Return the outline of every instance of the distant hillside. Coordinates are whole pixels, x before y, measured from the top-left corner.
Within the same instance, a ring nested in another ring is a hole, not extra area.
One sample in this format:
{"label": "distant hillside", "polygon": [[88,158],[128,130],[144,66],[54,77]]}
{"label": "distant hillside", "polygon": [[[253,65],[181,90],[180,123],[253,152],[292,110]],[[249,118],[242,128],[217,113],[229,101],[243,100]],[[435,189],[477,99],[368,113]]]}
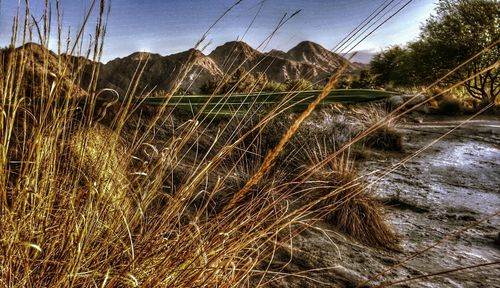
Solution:
{"label": "distant hillside", "polygon": [[[186,69],[188,70],[186,76],[182,82],[180,87],[185,90],[197,91],[205,82],[216,76],[222,75],[221,71],[215,63],[209,58],[198,50],[191,49],[183,52],[166,56],[162,56],[158,54],[146,53],[134,53],[126,57],[114,59],[103,66],[100,77],[101,86],[110,86],[122,93],[133,80],[134,75],[139,65],[145,65],[143,69],[138,89],[146,91],[155,90],[169,91],[174,87],[176,82],[181,80],[180,77]],[[191,67],[187,67],[187,63],[191,63]]]}
{"label": "distant hillside", "polygon": [[189,56],[193,57],[194,65],[188,69],[187,77],[183,80],[180,87],[184,90],[198,93],[201,87],[209,80],[227,74],[234,73],[237,69],[242,68],[253,73],[261,72],[265,74],[269,80],[280,82],[304,78],[316,82],[323,82],[343,64],[348,66],[347,71],[352,72],[359,69],[359,65],[353,63],[313,42],[303,42],[286,52],[275,50],[268,53],[263,53],[240,41],[232,41],[217,47],[207,56],[196,50],[191,50],[166,56],[161,56],[157,54],[135,53],[129,56],[111,61],[103,66],[101,83],[112,86],[116,89],[123,89],[131,80],[137,65],[147,58],[147,62],[140,85],[141,89],[156,89],[168,91],[172,88],[182,70],[186,68]]}
{"label": "distant hillside", "polygon": [[[238,68],[243,68],[252,73],[264,73],[269,80],[280,82],[299,79],[308,79],[314,82],[322,83],[340,67],[345,64],[348,72],[352,73],[359,69],[360,65],[353,63],[315,43],[308,41],[302,42],[287,52],[273,50],[267,53],[263,53],[240,41],[232,41],[217,47],[208,55],[193,49],[171,55],[163,56],[158,54],[142,52],[137,52],[122,58],[117,58],[105,64],[97,63],[100,69],[98,88],[114,88],[123,96],[138,71],[143,72],[138,86],[139,91],[170,91],[180,81],[180,89],[198,94],[202,86],[210,80],[235,72]],[[85,59],[63,55],[69,62],[84,61],[86,65],[82,75],[84,86],[88,85],[91,73],[92,61]],[[31,49],[35,52],[45,48],[35,44],[30,44]],[[57,59],[57,55],[47,50],[51,58]],[[184,79],[180,79],[182,75],[187,75]]]}
{"label": "distant hillside", "polygon": [[[321,81],[327,78],[329,73],[321,67],[302,61],[296,61],[287,57],[283,57],[283,52],[275,50],[275,53],[262,53],[254,49],[244,42],[238,41],[232,41],[218,47],[209,55],[219,66],[224,73],[231,73],[240,67],[244,68],[248,71],[265,73],[269,80],[280,82],[303,78],[310,79],[313,81]],[[334,63],[332,63],[332,71],[339,66]]]}
{"label": "distant hillside", "polygon": [[0,49],[0,77],[4,77],[8,73],[6,70],[9,65],[7,63],[11,62],[15,63],[19,67],[23,64],[24,74],[18,73],[14,73],[15,76],[23,75],[21,79],[13,79],[13,82],[20,81],[21,85],[19,87],[24,91],[19,94],[35,97],[39,97],[48,95],[48,93],[39,94],[43,91],[50,91],[54,88],[53,84],[58,83],[58,88],[52,91],[57,96],[62,96],[71,95],[76,98],[86,96],[87,92],[83,89],[74,85],[72,78],[81,74],[75,75],[70,73],[73,69],[72,61],[64,61],[68,59],[65,55],[58,55],[40,45],[33,43],[28,43],[15,49]]}
{"label": "distant hillside", "polygon": [[332,73],[339,67],[345,64],[347,65],[347,70],[350,71],[356,70],[357,67],[341,56],[326,49],[320,45],[316,43],[308,41],[303,41],[293,48],[289,50],[286,54],[287,59],[299,62],[307,63],[316,67],[320,68],[328,73]]}

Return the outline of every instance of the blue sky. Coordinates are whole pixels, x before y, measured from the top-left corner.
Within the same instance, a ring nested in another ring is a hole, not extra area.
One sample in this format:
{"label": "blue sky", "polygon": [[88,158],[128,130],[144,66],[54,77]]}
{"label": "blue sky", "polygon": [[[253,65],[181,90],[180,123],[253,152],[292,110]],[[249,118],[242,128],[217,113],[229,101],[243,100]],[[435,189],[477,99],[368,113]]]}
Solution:
{"label": "blue sky", "polygon": [[[301,8],[301,12],[279,30],[263,50],[278,49],[286,51],[301,41],[306,40],[314,41],[329,49],[334,48],[338,42],[361,22],[381,4],[391,2],[383,0],[264,0],[243,0],[213,28],[207,38],[207,42],[211,42],[205,53],[219,45],[239,38],[256,48],[272,31],[285,13],[291,14]],[[180,1],[160,0],[143,1],[121,0],[112,0],[111,11],[108,21],[108,32],[105,43],[104,61],[128,55],[136,51],[147,51],[166,55],[182,51],[193,47],[207,29],[236,0],[184,0]],[[418,36],[419,28],[434,10],[436,0],[415,0],[354,49],[378,51],[390,45],[406,43]],[[90,6],[90,0],[61,0],[63,12],[63,25],[74,32],[82,22],[84,13]],[[0,0],[0,45],[5,46],[9,41],[12,18],[16,12],[18,0]],[[30,1],[32,14],[37,17],[43,13],[43,0]],[[244,34],[255,15],[257,15],[253,24],[245,35]],[[393,4],[399,3],[399,8],[405,1],[395,0]],[[89,28],[86,32],[87,39],[92,32]],[[90,24],[96,23],[94,17]]]}

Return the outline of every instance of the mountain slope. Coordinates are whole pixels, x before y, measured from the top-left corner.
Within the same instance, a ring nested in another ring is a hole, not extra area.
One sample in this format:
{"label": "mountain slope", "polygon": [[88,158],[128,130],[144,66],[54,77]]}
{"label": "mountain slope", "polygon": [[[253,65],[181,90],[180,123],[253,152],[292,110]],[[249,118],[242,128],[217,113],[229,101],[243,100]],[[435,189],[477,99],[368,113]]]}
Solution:
{"label": "mountain slope", "polygon": [[[0,49],[0,77],[6,77],[8,67],[23,67],[25,73],[9,73],[17,77],[22,76],[20,79],[14,79],[13,83],[20,81],[19,87],[23,91],[19,94],[28,97],[48,97],[49,95],[59,97],[65,97],[70,96],[76,98],[85,97],[88,93],[78,85],[74,85],[78,80],[72,78],[78,76],[71,72],[77,70],[77,66],[64,55],[57,55],[53,52],[38,44],[34,43],[27,43],[15,49],[8,48],[6,49]],[[1,90],[5,87],[0,87]]]}
{"label": "mountain slope", "polygon": [[[66,60],[70,68],[84,65],[84,69],[79,69],[83,89],[78,90],[76,94],[85,94],[84,90],[89,88],[89,81],[94,72],[93,68],[99,68],[99,76],[97,88],[108,88],[115,89],[120,95],[124,96],[131,85],[138,82],[136,95],[144,95],[152,91],[161,93],[171,91],[180,80],[180,90],[195,93],[199,93],[202,86],[211,80],[220,78],[225,74],[233,74],[238,68],[243,68],[251,73],[264,73],[269,81],[284,82],[290,80],[307,79],[317,83],[323,83],[345,63],[348,67],[347,71],[351,72],[357,70],[357,65],[315,43],[307,41],[302,42],[287,52],[273,50],[267,53],[260,52],[241,41],[232,41],[215,48],[208,56],[197,50],[193,49],[171,55],[163,56],[159,54],[143,52],[137,52],[122,58],[117,58],[105,64],[95,63],[85,58],[66,55],[58,56],[52,52],[33,44],[29,44],[17,49],[27,49],[32,54],[31,71],[42,71],[41,63],[44,56],[50,58],[49,70],[57,74],[55,69],[59,59]],[[65,79],[63,85],[68,85]]]}
{"label": "mountain slope", "polygon": [[329,73],[333,73],[340,67],[345,64],[347,65],[347,70],[352,71],[357,68],[348,61],[348,60],[341,56],[324,48],[324,47],[316,43],[308,41],[303,41],[291,49],[284,55],[287,59],[312,65]]}
{"label": "mountain slope", "polygon": [[360,64],[350,62],[342,56],[328,50],[316,43],[309,41],[303,41],[291,49],[287,52],[274,49],[266,53],[262,53],[254,49],[245,43],[235,41],[226,43],[218,47],[209,55],[219,66],[223,72],[232,73],[236,69],[240,67],[244,68],[248,71],[265,73],[270,80],[281,82],[302,78],[308,79],[314,82],[323,82],[345,64],[347,73],[352,73],[362,68]]}
{"label": "mountain slope", "polygon": [[171,91],[184,73],[188,70],[186,76],[182,81],[180,87],[185,90],[197,91],[205,82],[213,78],[222,74],[216,63],[198,50],[191,49],[187,51],[166,56],[142,52],[140,54],[135,53],[123,58],[118,58],[105,64],[100,77],[101,81],[100,87],[111,86],[122,94],[128,86],[134,79],[136,71],[142,71],[138,84],[138,90],[146,92],[151,90],[164,91]]}
{"label": "mountain slope", "polygon": [[219,66],[222,71],[226,73],[230,73],[237,69],[241,67],[250,70],[254,65],[255,61],[261,57],[262,53],[254,49],[244,42],[238,41],[232,41],[224,44],[215,48],[208,56]]}

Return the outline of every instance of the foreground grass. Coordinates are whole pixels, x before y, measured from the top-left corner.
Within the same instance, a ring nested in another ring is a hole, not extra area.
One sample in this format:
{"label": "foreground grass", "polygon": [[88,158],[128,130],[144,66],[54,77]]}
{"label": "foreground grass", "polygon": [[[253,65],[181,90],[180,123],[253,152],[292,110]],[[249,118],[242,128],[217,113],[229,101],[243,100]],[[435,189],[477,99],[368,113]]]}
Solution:
{"label": "foreground grass", "polygon": [[[9,49],[0,54],[1,64],[0,170],[4,171],[0,177],[1,218],[0,223],[0,282],[7,287],[35,287],[98,286],[233,287],[246,284],[252,277],[263,277],[256,267],[291,237],[302,231],[294,224],[317,221],[315,216],[325,217],[342,231],[360,241],[379,246],[392,246],[397,239],[383,222],[381,211],[353,170],[335,164],[322,169],[310,168],[341,145],[350,145],[348,140],[360,131],[339,130],[333,143],[324,135],[315,157],[301,158],[303,150],[301,143],[309,131],[300,128],[289,136],[294,144],[276,151],[280,158],[279,164],[270,168],[251,186],[246,185],[260,171],[267,153],[281,142],[281,135],[293,122],[283,118],[284,107],[277,105],[263,114],[249,108],[241,115],[232,115],[228,120],[215,123],[202,117],[204,113],[219,107],[202,101],[201,97],[169,99],[182,101],[193,100],[204,108],[193,115],[181,117],[161,99],[149,99],[146,106],[136,102],[133,82],[128,93],[105,114],[99,113],[102,91],[86,92],[81,89],[82,68],[63,57],[52,58],[43,51]],[[86,91],[94,91],[98,69],[96,65]],[[93,52],[97,60],[103,46],[98,36]],[[273,103],[290,95],[273,94]],[[320,176],[328,184],[315,189]],[[368,212],[371,221],[352,221],[348,219],[363,219]],[[366,91],[351,91],[361,97],[366,97]],[[225,99],[255,96],[231,95]],[[297,203],[298,207],[290,209],[289,202]],[[98,21],[97,32],[105,25]],[[100,18],[106,7],[102,1]],[[315,92],[302,99],[311,99]]]}

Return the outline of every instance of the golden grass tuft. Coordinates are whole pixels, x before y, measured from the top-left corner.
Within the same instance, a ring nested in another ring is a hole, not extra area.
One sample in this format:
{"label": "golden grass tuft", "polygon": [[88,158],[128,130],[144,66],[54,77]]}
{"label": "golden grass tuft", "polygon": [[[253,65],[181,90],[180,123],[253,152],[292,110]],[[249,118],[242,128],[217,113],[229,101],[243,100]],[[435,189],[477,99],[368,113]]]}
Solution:
{"label": "golden grass tuft", "polygon": [[[382,204],[374,198],[365,179],[358,174],[354,163],[350,159],[349,152],[328,162],[321,170],[314,173],[305,183],[305,188],[311,194],[308,198],[321,199],[316,208],[320,216],[335,227],[341,232],[354,238],[363,243],[377,247],[394,248],[398,241],[398,237],[386,221]],[[307,158],[311,166],[317,163],[335,150],[334,139],[316,140],[314,145],[307,146],[303,151]]]}
{"label": "golden grass tuft", "polygon": [[336,172],[329,173],[328,178],[334,178],[333,182],[337,185],[338,192],[321,203],[324,209],[328,210],[325,214],[325,220],[336,227],[341,232],[369,245],[380,247],[393,248],[398,241],[398,238],[386,221],[384,215],[383,206],[370,193],[362,187],[366,185],[363,181],[355,179],[358,177],[353,170],[349,174],[343,173],[339,176]]}
{"label": "golden grass tuft", "polygon": [[395,117],[387,117],[388,115],[387,111],[380,105],[374,104],[370,104],[363,107],[353,108],[352,112],[357,120],[362,130],[367,130],[372,128],[376,123],[381,122],[376,129],[364,137],[361,142],[367,147],[390,152],[404,152],[403,136],[401,132],[397,130],[398,123]]}
{"label": "golden grass tuft", "polygon": [[99,201],[103,201],[111,203],[118,209],[125,211],[131,211],[130,195],[127,195],[130,188],[130,184],[128,180],[128,165],[127,160],[131,158],[126,154],[125,148],[121,145],[119,137],[114,131],[100,124],[97,124],[89,128],[83,128],[77,131],[70,137],[65,145],[67,149],[66,155],[69,168],[69,173],[81,173],[80,185],[82,185],[82,189],[90,191],[94,190],[100,197]]}

